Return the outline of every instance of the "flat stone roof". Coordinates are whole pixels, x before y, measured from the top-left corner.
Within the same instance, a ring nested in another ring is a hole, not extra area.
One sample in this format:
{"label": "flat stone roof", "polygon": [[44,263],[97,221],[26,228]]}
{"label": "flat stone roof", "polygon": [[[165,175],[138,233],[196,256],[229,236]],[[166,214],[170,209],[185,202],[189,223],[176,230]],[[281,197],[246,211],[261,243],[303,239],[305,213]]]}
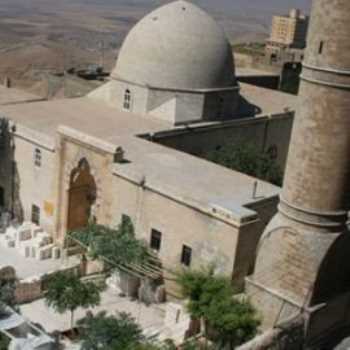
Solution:
{"label": "flat stone roof", "polygon": [[[219,215],[223,218],[238,225],[257,217],[255,212],[244,207],[250,204],[279,194],[280,188],[259,180],[257,198],[253,198],[254,178],[179,151],[136,137],[137,135],[184,128],[184,126],[175,127],[170,123],[147,116],[142,116],[118,110],[108,106],[102,102],[86,97],[81,98],[46,101],[4,106],[0,106],[0,113],[18,124],[17,133],[24,132],[29,140],[46,140],[51,139],[53,147],[57,131],[60,126],[64,126],[79,138],[79,134],[94,137],[98,148],[98,139],[113,147],[122,146],[125,151],[125,156],[129,163],[117,164],[114,170],[116,175],[141,184],[145,180],[145,185],[168,196],[213,215]],[[283,93],[246,84],[241,84],[241,93],[250,103],[259,107],[259,115],[279,113],[283,113],[284,108],[294,109],[296,105],[296,96]],[[194,128],[201,125],[221,124],[221,122],[205,122],[191,125]]]}
{"label": "flat stone roof", "polygon": [[264,70],[252,68],[244,67],[236,67],[236,74],[237,78],[241,76],[245,77],[254,76],[260,76],[275,77],[279,77],[279,74],[275,72],[272,72]]}
{"label": "flat stone roof", "polygon": [[[248,221],[256,219],[256,213],[245,206],[265,200],[279,194],[281,188],[236,171],[231,170],[200,158],[139,138],[124,137],[119,139],[119,143],[124,149],[127,162],[115,165],[114,171],[116,175],[142,185],[180,201],[214,215],[219,215],[224,219],[234,222],[238,225]],[[258,182],[256,197],[253,197],[254,182]]]}
{"label": "flat stone roof", "polygon": [[42,98],[15,88],[8,88],[1,85],[0,86],[0,104],[1,106],[6,105],[16,104],[29,102],[34,101],[38,101],[42,100]]}
{"label": "flat stone roof", "polygon": [[275,114],[284,113],[285,109],[287,108],[292,111],[296,110],[298,102],[298,98],[297,95],[290,94],[286,93],[276,90],[260,87],[245,83],[240,82],[241,89],[241,93],[242,97],[246,99],[249,103],[255,105],[259,110],[258,116],[269,114]]}
{"label": "flat stone roof", "polygon": [[[55,100],[5,105],[0,105],[0,114],[25,127],[36,131],[54,139],[59,125],[65,125],[106,141],[111,142],[118,136],[131,135],[135,135],[182,128],[182,126],[176,127],[171,123],[148,116],[140,115],[116,109],[100,101],[87,97]],[[270,89],[267,89],[244,83],[240,83],[242,97],[249,104],[255,106],[257,110],[256,116],[260,116],[266,114],[273,114],[284,113],[285,109],[295,110],[297,103],[297,96]],[[205,122],[193,124],[193,127],[206,124]],[[208,124],[222,123],[220,122],[209,122]],[[0,91],[0,102],[1,100],[1,89]]]}
{"label": "flat stone roof", "polygon": [[171,124],[157,119],[142,116],[112,108],[105,104],[87,97],[82,98],[66,99],[37,102],[17,105],[5,106],[0,106],[0,113],[13,121],[38,132],[54,138],[59,125],[65,125],[95,137],[101,138],[106,141],[111,142],[118,136],[125,135],[135,135],[150,132],[154,132],[171,128]]}

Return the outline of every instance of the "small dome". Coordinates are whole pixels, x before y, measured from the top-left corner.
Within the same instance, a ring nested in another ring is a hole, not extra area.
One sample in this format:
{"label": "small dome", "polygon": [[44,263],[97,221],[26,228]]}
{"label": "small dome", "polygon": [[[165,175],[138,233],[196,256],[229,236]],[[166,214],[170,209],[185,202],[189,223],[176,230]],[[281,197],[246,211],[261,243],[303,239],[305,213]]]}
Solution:
{"label": "small dome", "polygon": [[128,81],[137,84],[170,89],[202,89],[221,88],[235,85],[234,66],[231,47],[222,29],[205,11],[190,3],[180,0],[161,7],[152,12],[142,19],[130,32],[126,38],[120,51],[116,67],[112,73],[113,77]]}

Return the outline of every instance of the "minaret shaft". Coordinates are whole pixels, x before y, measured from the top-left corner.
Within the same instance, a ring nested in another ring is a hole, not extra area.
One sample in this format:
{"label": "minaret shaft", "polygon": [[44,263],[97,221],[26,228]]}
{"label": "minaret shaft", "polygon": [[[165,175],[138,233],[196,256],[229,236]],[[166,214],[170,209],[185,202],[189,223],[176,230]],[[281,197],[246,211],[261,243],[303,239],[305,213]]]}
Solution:
{"label": "minaret shaft", "polygon": [[[332,317],[340,314],[331,308],[337,305],[338,310],[350,308],[344,300],[350,299],[350,235],[346,225],[350,208],[350,0],[314,0],[313,5],[305,60],[301,80],[298,109],[295,118],[283,188],[278,212],[267,227],[259,245],[254,274],[247,279],[247,292],[264,317],[264,327],[271,327],[293,315],[304,313],[309,321],[321,316],[313,314],[313,306],[322,305],[330,310],[323,313],[331,325],[333,321]],[[350,327],[350,309],[342,319],[333,319],[336,326]],[[329,327],[319,331],[326,335]]]}
{"label": "minaret shaft", "polygon": [[281,212],[297,219],[302,219],[301,211],[305,212],[305,222],[318,223],[333,230],[345,223],[350,204],[349,198],[350,190],[350,132],[344,132],[350,129],[350,2],[346,0],[315,0],[313,6],[307,50],[299,96],[299,105],[294,126],[283,191],[281,197]]}

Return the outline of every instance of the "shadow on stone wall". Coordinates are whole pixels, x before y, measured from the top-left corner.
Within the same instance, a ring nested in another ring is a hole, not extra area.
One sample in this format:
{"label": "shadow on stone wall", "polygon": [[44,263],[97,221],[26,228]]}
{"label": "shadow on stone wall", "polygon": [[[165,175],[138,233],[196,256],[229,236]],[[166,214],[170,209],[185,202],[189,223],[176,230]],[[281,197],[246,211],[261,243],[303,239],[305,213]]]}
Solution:
{"label": "shadow on stone wall", "polygon": [[350,233],[347,231],[337,238],[328,251],[320,267],[314,287],[310,305],[314,307],[315,311],[311,315],[308,323],[307,336],[308,345],[314,345],[309,348],[316,348],[321,344],[324,349],[333,349],[344,337],[348,337],[350,333],[350,261],[349,257],[350,237]]}
{"label": "shadow on stone wall", "polygon": [[258,106],[251,103],[244,97],[241,94],[239,98],[239,103],[238,116],[241,117],[254,117],[259,114],[262,113],[262,109]]}
{"label": "shadow on stone wall", "polygon": [[311,300],[311,305],[317,305],[323,303],[325,303],[334,298],[350,291],[350,261],[349,257],[350,245],[350,232],[347,231],[338,237],[332,245],[325,256],[318,272],[318,273]]}
{"label": "shadow on stone wall", "polygon": [[20,195],[21,182],[17,164],[15,158],[15,145],[14,138],[15,126],[10,124],[8,120],[4,118],[0,118],[0,185],[4,191],[4,209],[11,214],[11,218],[19,222],[22,222],[24,218],[24,211]]}

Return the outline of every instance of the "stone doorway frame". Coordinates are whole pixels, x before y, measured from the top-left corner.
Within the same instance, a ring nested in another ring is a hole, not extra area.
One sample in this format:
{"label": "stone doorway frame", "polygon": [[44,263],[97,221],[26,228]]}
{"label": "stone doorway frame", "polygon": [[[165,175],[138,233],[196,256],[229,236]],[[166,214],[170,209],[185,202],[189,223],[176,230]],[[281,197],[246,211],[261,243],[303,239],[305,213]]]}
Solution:
{"label": "stone doorway frame", "polygon": [[65,162],[61,185],[59,190],[60,194],[59,196],[60,200],[58,215],[57,220],[57,228],[56,230],[57,234],[55,238],[56,242],[64,246],[65,235],[66,237],[69,213],[69,195],[71,176],[74,171],[79,165],[79,164],[84,158],[89,165],[90,170],[90,174],[93,178],[95,182],[96,192],[96,198],[94,203],[97,214],[102,204],[102,200],[101,195],[102,191],[101,180],[98,173],[97,169],[91,161],[90,161],[88,156],[79,152],[76,156],[73,161]]}
{"label": "stone doorway frame", "polygon": [[[78,163],[78,164],[71,172],[69,181],[68,198],[68,213],[66,227],[66,231],[83,228],[83,225],[79,225],[79,221],[85,222],[87,226],[91,219],[96,220],[95,209],[97,194],[97,186],[94,177],[91,173],[90,164],[84,156]],[[80,209],[83,209],[83,214],[78,212],[74,213],[75,208],[80,206]],[[80,215],[80,220],[75,217]],[[73,203],[78,199],[79,203]],[[71,206],[76,205],[76,207]]]}

